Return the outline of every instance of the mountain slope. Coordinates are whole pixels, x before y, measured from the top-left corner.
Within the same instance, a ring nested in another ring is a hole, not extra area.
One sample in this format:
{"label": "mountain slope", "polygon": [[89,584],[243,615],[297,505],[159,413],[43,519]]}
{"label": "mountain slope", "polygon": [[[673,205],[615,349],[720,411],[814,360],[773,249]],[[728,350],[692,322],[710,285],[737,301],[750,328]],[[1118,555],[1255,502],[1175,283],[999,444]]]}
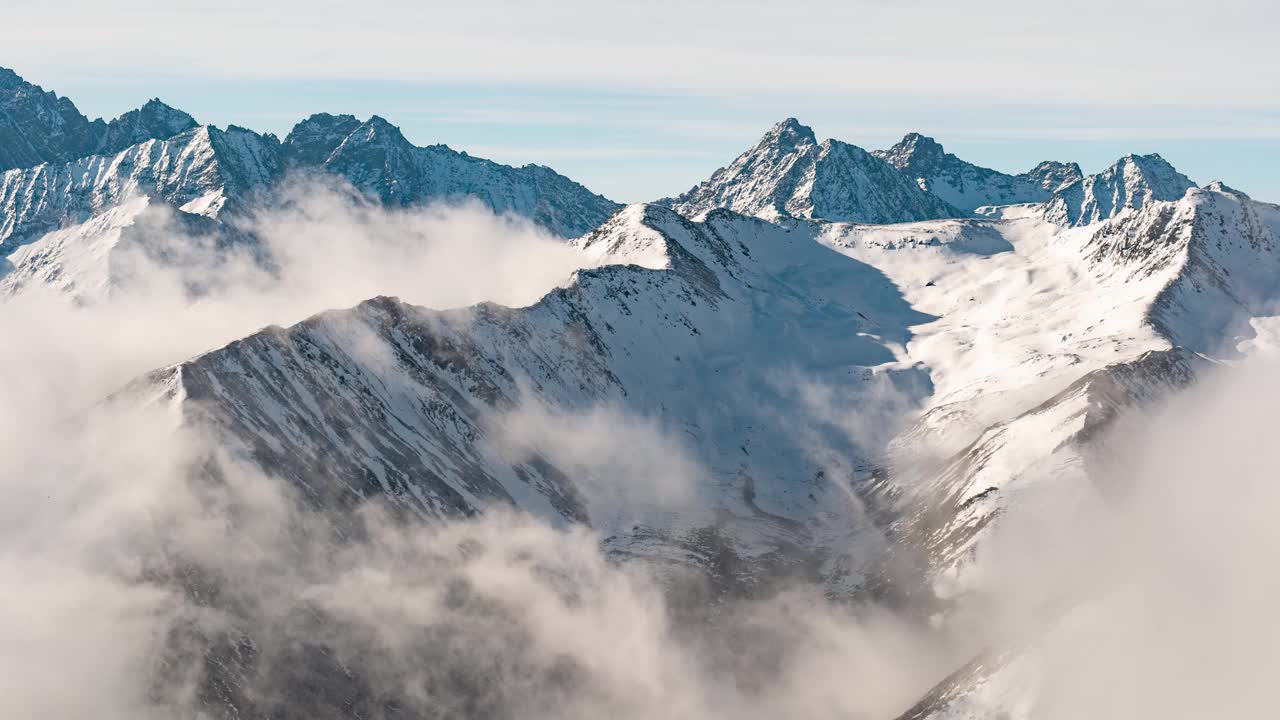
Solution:
{"label": "mountain slope", "polygon": [[[1092,278],[1110,288],[1144,288],[1134,301],[1140,311],[1135,317],[1166,348],[1131,354],[1146,343],[1115,347],[1124,357],[1088,373],[1031,410],[991,425],[964,449],[907,477],[887,481],[887,492],[909,509],[897,528],[907,545],[917,551],[933,577],[933,588],[947,599],[981,591],[992,561],[989,541],[1003,514],[1032,503],[1052,502],[1046,513],[1105,503],[1108,495],[1122,490],[1099,483],[1094,477],[1096,464],[1125,451],[1107,437],[1110,426],[1126,413],[1164,401],[1208,373],[1214,357],[1233,359],[1259,319],[1273,315],[1280,261],[1280,207],[1256,202],[1217,183],[1202,190],[1194,189],[1175,202],[1153,202],[1095,226],[1061,233],[1055,244],[1077,249]],[[984,656],[946,680],[903,717],[912,719],[995,718],[1018,714],[1016,708],[1034,705],[1035,693],[1027,673],[1032,672],[1038,636],[1028,647]],[[925,419],[946,406],[936,404]],[[1048,636],[1060,631],[1051,622]]]}
{"label": "mountain slope", "polygon": [[186,293],[203,293],[213,280],[200,271],[214,257],[229,257],[232,250],[243,251],[237,258],[263,260],[258,240],[214,218],[181,211],[141,194],[122,201],[80,223],[66,225],[46,234],[0,258],[0,302],[29,291],[52,291],[81,305],[105,302],[117,293],[154,281],[153,272],[167,272],[162,281],[179,279]]}
{"label": "mountain slope", "polygon": [[989,427],[975,442],[949,460],[935,476],[910,490],[916,496],[905,504],[915,509],[899,529],[907,543],[927,557],[931,572],[946,578],[941,584],[947,594],[970,590],[969,565],[985,561],[982,545],[999,515],[1020,502],[1019,497],[1042,484],[1055,485],[1058,499],[1068,494],[1089,495],[1098,491],[1089,481],[1088,454],[1094,450],[1092,443],[1122,413],[1159,402],[1193,383],[1211,363],[1191,352],[1177,348],[1163,351],[1155,351],[1093,371],[1041,405],[1009,421]]}
{"label": "mountain slope", "polygon": [[790,118],[777,124],[753,147],[728,166],[716,171],[711,178],[681,195],[658,201],[687,216],[697,217],[719,207],[765,219],[792,218],[873,223],[891,223],[958,216],[964,213],[925,191],[885,161],[857,147],[834,140],[818,142],[811,129]]}
{"label": "mountain slope", "polygon": [[[825,580],[843,585],[860,583],[871,542],[848,540],[877,532],[844,501],[844,484],[874,446],[874,438],[852,438],[832,421],[805,428],[781,408],[800,402],[794,385],[836,388],[844,402],[871,404],[885,382],[917,396],[928,391],[928,377],[913,368],[876,370],[896,358],[887,343],[902,343],[906,326],[929,318],[910,310],[882,274],[816,244],[809,228],[788,229],[718,211],[698,225],[658,206],[632,206],[577,243],[596,262],[643,262],[581,271],[571,284],[524,310],[485,305],[460,311],[428,311],[382,297],[351,310],[326,313],[286,330],[269,329],[153,376],[146,386],[162,388],[190,422],[216,427],[262,467],[304,489],[319,507],[344,507],[381,493],[412,512],[434,517],[472,513],[495,503],[513,503],[555,522],[585,519],[610,536],[615,551],[684,558],[698,534],[714,529],[748,566],[766,565],[785,548],[821,558]],[[693,483],[694,501],[675,514],[648,507],[655,503],[589,491],[605,480],[557,465],[555,449],[535,445],[532,454],[514,461],[492,453],[493,424],[512,412],[544,407],[550,413],[589,413],[603,407],[651,420],[687,444],[706,476]],[[827,466],[813,454],[821,447],[847,466]]]}

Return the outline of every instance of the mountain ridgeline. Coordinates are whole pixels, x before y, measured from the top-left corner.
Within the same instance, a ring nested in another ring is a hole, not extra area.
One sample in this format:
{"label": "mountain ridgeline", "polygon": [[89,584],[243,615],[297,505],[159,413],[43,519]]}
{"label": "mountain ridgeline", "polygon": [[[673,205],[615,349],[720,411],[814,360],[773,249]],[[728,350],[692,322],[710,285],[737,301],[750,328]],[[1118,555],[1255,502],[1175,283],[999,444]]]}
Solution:
{"label": "mountain ridgeline", "polygon": [[232,125],[224,129],[198,124],[192,117],[155,100],[110,122],[86,119],[70,100],[26,82],[10,70],[0,69],[0,190],[0,247],[14,247],[59,227],[79,223],[139,193],[189,212],[214,217],[224,210],[250,205],[281,181],[289,169],[333,174],[385,203],[403,206],[440,201],[478,201],[497,213],[521,215],[560,237],[576,237],[597,226],[620,206],[543,166],[509,167],[452,150],[444,145],[414,147],[395,126],[376,116],[362,122],[351,116],[315,115],[300,122],[284,140]]}

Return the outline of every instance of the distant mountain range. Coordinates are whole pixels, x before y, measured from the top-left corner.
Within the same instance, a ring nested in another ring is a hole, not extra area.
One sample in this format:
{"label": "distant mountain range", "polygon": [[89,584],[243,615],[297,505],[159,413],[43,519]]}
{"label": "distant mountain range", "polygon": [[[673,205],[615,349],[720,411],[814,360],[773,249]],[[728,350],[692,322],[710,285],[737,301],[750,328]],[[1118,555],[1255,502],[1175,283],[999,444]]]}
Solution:
{"label": "distant mountain range", "polygon": [[110,122],[87,120],[70,101],[25,82],[10,70],[0,69],[0,170],[0,248],[25,243],[53,229],[84,221],[134,194],[143,193],[191,213],[215,217],[227,207],[248,203],[278,182],[289,168],[334,173],[382,201],[399,205],[466,199],[482,202],[496,212],[522,214],[557,235],[572,237],[589,231],[621,207],[545,167],[530,165],[515,169],[439,146],[413,147],[395,127],[376,115],[363,123],[350,116],[315,115],[300,122],[284,140],[235,126],[224,129],[200,125],[190,116],[155,100]]}

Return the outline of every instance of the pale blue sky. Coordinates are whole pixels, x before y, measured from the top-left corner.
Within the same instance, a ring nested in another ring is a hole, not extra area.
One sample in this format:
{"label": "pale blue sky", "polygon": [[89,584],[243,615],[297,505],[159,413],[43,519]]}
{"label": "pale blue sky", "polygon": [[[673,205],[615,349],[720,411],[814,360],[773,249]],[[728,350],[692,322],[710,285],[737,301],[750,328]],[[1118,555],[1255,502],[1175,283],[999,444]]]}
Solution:
{"label": "pale blue sky", "polygon": [[330,0],[208,3],[72,0],[56,4],[21,3],[8,10],[0,36],[0,64],[73,99],[89,115],[115,116],[155,95],[215,125],[234,123],[283,135],[300,117],[319,111],[384,115],[417,144],[440,142],[505,163],[544,163],[619,201],[640,201],[680,192],[730,160],[781,118],[795,115],[818,133],[873,148],[888,146],[910,130],[931,134],[964,159],[1014,173],[1045,159],[1072,160],[1095,172],[1126,152],[1159,152],[1199,183],[1220,179],[1261,199],[1280,202],[1280,52],[1270,37],[1280,17],[1274,3],[1251,0],[1152,3],[1087,0],[1053,6],[1004,0],[963,4],[938,0],[788,0],[653,0],[643,3],[473,0],[464,4],[387,0],[354,4]]}

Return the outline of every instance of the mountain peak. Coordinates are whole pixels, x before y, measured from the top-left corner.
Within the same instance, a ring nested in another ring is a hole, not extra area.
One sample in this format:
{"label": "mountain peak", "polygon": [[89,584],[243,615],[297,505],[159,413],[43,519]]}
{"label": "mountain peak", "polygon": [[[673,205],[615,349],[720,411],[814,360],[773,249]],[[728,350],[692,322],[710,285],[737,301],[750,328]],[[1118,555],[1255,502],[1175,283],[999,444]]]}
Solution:
{"label": "mountain peak", "polygon": [[172,118],[181,118],[187,120],[193,128],[197,124],[193,117],[187,113],[171,106],[158,98],[152,98],[137,110],[144,116]]}
{"label": "mountain peak", "polygon": [[1173,201],[1181,199],[1187,191],[1197,185],[1158,154],[1130,154],[1121,158],[1104,171],[1084,178],[1060,189],[1046,208],[1046,217],[1056,223],[1069,226],[1085,225],[1116,216],[1125,209],[1139,209],[1154,201]]}
{"label": "mountain peak", "polygon": [[1043,161],[1022,175],[1037,183],[1044,189],[1052,193],[1068,186],[1084,177],[1082,170],[1078,164],[1073,162]]}
{"label": "mountain peak", "polygon": [[1204,186],[1204,190],[1237,196],[1246,199],[1251,198],[1245,193],[1229,186],[1221,181],[1214,181]]}
{"label": "mountain peak", "polygon": [[36,166],[46,162],[64,162],[96,154],[112,154],[146,140],[168,138],[197,126],[194,118],[155,99],[109,122],[99,119],[91,121],[78,110],[72,101],[24,80],[11,69],[0,67],[0,160],[0,170]]}
{"label": "mountain peak", "polygon": [[1127,168],[1132,168],[1139,172],[1144,180],[1157,195],[1167,195],[1156,199],[1171,200],[1180,198],[1185,191],[1191,187],[1195,187],[1195,183],[1181,173],[1158,153],[1144,154],[1129,154],[1117,161],[1108,172],[1114,172],[1122,175],[1127,174]]}
{"label": "mountain peak", "polygon": [[793,148],[817,144],[816,136],[811,128],[802,124],[794,117],[789,117],[774,125],[761,140],[761,145],[778,145]]}
{"label": "mountain peak", "polygon": [[915,154],[922,154],[932,156],[941,156],[945,154],[944,147],[933,138],[916,132],[909,132],[903,139],[900,144]]}
{"label": "mountain peak", "polygon": [[151,139],[162,139],[169,138],[198,126],[197,122],[191,115],[170,106],[157,98],[153,98],[139,108],[125,113],[106,125],[94,151],[98,153],[111,153],[118,152],[132,145]]}
{"label": "mountain peak", "polygon": [[297,123],[288,134],[284,141],[291,163],[307,165],[315,165],[323,163],[348,136],[363,124],[355,117],[348,114],[334,115],[327,113],[316,113]]}
{"label": "mountain peak", "polygon": [[1031,173],[1020,175],[1011,175],[965,161],[946,151],[942,145],[933,138],[917,132],[910,132],[898,143],[886,150],[876,151],[875,155],[917,182],[920,186],[965,213],[972,213],[979,207],[1039,202],[1049,199],[1050,193],[1060,185],[1061,181],[1050,184]]}
{"label": "mountain peak", "polygon": [[658,201],[693,219],[719,208],[770,220],[785,217],[869,223],[889,223],[957,216],[957,210],[930,194],[885,161],[856,146],[833,140],[818,143],[812,130],[790,117],[771,128],[757,145],[742,154],[729,165],[716,171],[710,178],[680,196]]}
{"label": "mountain peak", "polygon": [[1146,165],[1155,166],[1173,166],[1158,153],[1141,154],[1133,153],[1129,153],[1118,160],[1115,165],[1123,164],[1127,162],[1142,166]]}
{"label": "mountain peak", "polygon": [[911,174],[922,177],[930,175],[939,166],[946,161],[947,155],[942,145],[931,137],[915,132],[910,132],[898,143],[886,151],[876,152],[878,156],[900,170],[909,170]]}
{"label": "mountain peak", "polygon": [[0,67],[0,89],[8,89],[19,85],[26,84],[24,79],[13,70],[5,67]]}
{"label": "mountain peak", "polygon": [[404,136],[400,129],[379,115],[372,115],[369,119],[360,125],[352,135],[363,142],[391,146],[411,147],[412,145]]}

